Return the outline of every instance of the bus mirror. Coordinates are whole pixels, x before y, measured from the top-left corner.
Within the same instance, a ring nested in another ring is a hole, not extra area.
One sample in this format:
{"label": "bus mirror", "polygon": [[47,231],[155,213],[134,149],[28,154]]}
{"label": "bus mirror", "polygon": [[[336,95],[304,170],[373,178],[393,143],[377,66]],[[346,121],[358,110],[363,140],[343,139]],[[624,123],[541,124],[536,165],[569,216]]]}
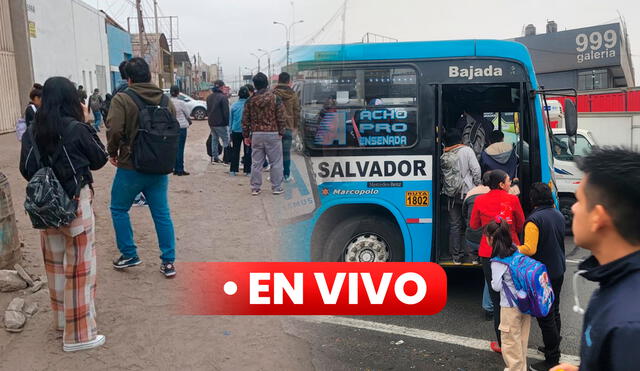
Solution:
{"label": "bus mirror", "polygon": [[570,137],[574,137],[577,133],[577,112],[576,107],[573,101],[569,99],[565,99],[565,111],[564,115],[565,125],[566,134]]}

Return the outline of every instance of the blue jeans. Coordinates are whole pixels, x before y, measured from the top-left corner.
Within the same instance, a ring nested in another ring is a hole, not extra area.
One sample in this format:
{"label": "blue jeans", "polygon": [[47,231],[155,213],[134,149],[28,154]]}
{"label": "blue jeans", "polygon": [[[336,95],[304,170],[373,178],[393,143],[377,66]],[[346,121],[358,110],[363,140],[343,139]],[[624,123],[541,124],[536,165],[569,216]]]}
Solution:
{"label": "blue jeans", "polygon": [[137,257],[137,248],[133,239],[133,231],[129,215],[129,210],[135,198],[141,191],[144,195],[154,222],[161,253],[160,257],[163,263],[175,261],[175,235],[168,202],[168,176],[142,173],[133,170],[118,168],[113,183],[111,191],[111,210],[113,226],[115,230],[117,246],[121,254],[126,258]]}
{"label": "blue jeans", "polygon": [[218,149],[219,137],[222,141],[223,150],[229,146],[230,139],[229,137],[228,126],[222,126],[220,127],[212,127],[211,130],[212,139],[211,143],[212,149],[212,153],[215,160],[219,159]]}
{"label": "blue jeans", "polygon": [[93,111],[94,119],[94,127],[98,132],[100,129],[101,122],[102,118],[102,115],[100,111],[99,110],[97,111]]}
{"label": "blue jeans", "polygon": [[493,304],[489,293],[489,288],[486,282],[485,282],[484,286],[482,302],[482,306],[485,311],[489,312],[493,312],[494,310]]}
{"label": "blue jeans", "polygon": [[282,138],[283,148],[283,174],[286,179],[290,176],[291,156],[291,150],[293,139],[293,133],[291,129],[286,129]]}
{"label": "blue jeans", "polygon": [[179,173],[184,171],[184,153],[187,135],[187,128],[181,128],[180,131],[179,143],[174,170],[175,172]]}

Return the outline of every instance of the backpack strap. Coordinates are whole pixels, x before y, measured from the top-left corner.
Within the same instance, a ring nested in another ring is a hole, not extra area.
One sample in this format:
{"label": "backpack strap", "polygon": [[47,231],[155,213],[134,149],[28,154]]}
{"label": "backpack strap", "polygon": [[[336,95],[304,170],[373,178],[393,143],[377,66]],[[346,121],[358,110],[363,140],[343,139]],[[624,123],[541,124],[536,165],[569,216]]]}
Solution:
{"label": "backpack strap", "polygon": [[129,88],[128,88],[124,90],[124,93],[128,95],[134,102],[138,108],[139,110],[143,110],[144,108],[147,104],[143,102],[139,95]]}
{"label": "backpack strap", "polygon": [[169,103],[169,97],[167,95],[163,94],[162,95],[160,102],[160,107],[167,108]]}
{"label": "backpack strap", "polygon": [[504,278],[502,282],[503,290],[509,303],[512,307],[514,307],[518,308],[517,304],[516,303],[516,299],[514,295],[511,291],[510,289],[504,281]]}

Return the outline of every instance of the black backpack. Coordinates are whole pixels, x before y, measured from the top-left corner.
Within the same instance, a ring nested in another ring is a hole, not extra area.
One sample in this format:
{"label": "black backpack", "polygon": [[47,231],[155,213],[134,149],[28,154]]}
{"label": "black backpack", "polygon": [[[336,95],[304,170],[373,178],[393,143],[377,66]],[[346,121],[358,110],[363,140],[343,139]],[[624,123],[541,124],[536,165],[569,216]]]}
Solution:
{"label": "black backpack", "polygon": [[138,131],[133,143],[132,156],[134,168],[138,171],[143,173],[160,174],[168,174],[172,172],[174,168],[176,159],[180,132],[180,127],[178,122],[168,109],[169,99],[166,95],[162,95],[160,105],[151,105],[144,102],[135,92],[130,89],[126,89],[125,92],[134,101],[138,108]]}
{"label": "black backpack", "polygon": [[[33,227],[37,229],[59,228],[70,224],[75,219],[78,205],[77,197],[80,190],[80,181],[76,174],[75,168],[69,159],[61,136],[59,142],[59,147],[53,155],[42,157],[40,153],[33,135],[33,130],[30,130],[32,145],[32,151],[39,169],[29,181],[26,188],[26,198],[24,204],[25,209],[31,220]],[[69,160],[77,186],[75,197],[70,199],[57,178],[51,166],[60,155]],[[77,124],[70,120],[64,134],[68,133]]]}

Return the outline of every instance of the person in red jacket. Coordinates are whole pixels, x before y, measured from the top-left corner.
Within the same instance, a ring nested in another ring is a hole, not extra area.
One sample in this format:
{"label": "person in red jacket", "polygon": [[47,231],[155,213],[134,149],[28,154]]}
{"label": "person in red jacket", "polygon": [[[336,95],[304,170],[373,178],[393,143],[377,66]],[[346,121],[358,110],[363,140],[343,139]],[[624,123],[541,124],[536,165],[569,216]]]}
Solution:
{"label": "person in red jacket", "polygon": [[[511,240],[517,245],[521,244],[517,234],[522,232],[525,218],[518,197],[509,193],[511,185],[511,180],[508,174],[501,170],[491,170],[488,176],[488,185],[490,189],[488,193],[478,196],[475,201],[469,224],[472,229],[483,228],[498,216],[507,221],[510,227]],[[492,249],[483,235],[479,248],[478,255],[481,259],[485,280],[490,287],[492,275],[490,259],[492,254]],[[500,320],[499,311],[494,311],[494,327],[496,334],[497,342],[491,342],[491,349],[496,352],[501,353],[501,341],[499,328]],[[494,308],[500,308],[500,294],[493,290],[489,290],[491,298]]]}

